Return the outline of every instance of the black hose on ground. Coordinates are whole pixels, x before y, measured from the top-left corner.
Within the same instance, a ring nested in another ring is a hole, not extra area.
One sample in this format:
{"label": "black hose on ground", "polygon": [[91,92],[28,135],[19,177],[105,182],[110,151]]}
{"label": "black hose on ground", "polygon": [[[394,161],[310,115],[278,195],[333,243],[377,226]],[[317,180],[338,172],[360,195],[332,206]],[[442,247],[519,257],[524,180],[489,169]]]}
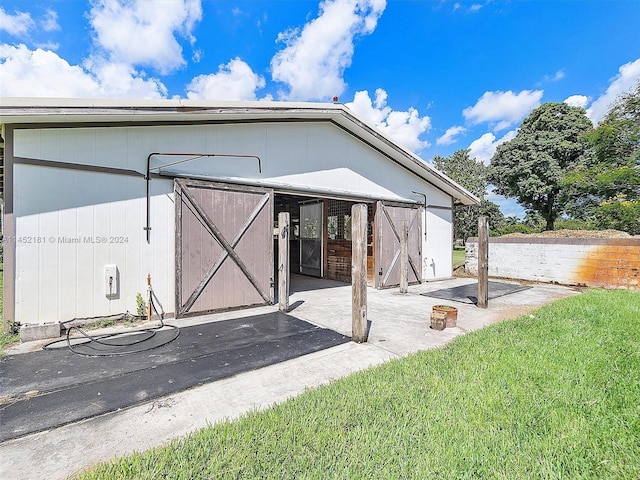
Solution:
{"label": "black hose on ground", "polygon": [[[66,339],[52,342],[43,346],[43,350],[53,350],[66,347],[72,352],[78,355],[90,357],[120,356],[148,351],[165,345],[175,340],[180,334],[179,327],[164,323],[164,311],[159,313],[153,300],[154,295],[150,295],[150,301],[151,307],[160,318],[160,325],[150,328],[92,336],[78,326],[71,326],[66,333]],[[166,332],[166,337],[157,342],[150,342],[159,334],[164,336]],[[77,332],[81,336],[71,337],[71,332]],[[122,315],[123,320],[131,315],[126,313]]]}

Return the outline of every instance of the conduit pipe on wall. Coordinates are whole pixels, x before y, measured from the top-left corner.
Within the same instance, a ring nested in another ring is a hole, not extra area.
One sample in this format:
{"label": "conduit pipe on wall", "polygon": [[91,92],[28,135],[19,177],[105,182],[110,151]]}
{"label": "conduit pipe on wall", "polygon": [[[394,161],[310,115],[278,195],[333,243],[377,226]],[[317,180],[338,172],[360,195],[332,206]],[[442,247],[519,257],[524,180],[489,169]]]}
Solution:
{"label": "conduit pipe on wall", "polygon": [[[427,206],[428,208],[427,201],[427,195],[423,193],[415,191],[410,191],[415,195],[421,197],[422,197],[423,201],[422,205],[424,209],[425,221],[426,223]],[[427,234],[427,230],[425,225],[424,232],[424,236],[426,240]]]}
{"label": "conduit pipe on wall", "polygon": [[206,153],[190,153],[168,152],[153,152],[148,155],[147,159],[145,180],[146,182],[146,208],[147,212],[146,225],[144,229],[146,232],[146,237],[147,243],[150,243],[150,233],[151,229],[150,222],[150,173],[151,169],[150,164],[152,156],[164,156],[191,157],[158,166],[153,168],[159,171],[160,168],[172,166],[184,163],[205,157],[249,158],[257,159],[259,173],[262,173],[262,163],[260,157],[256,155],[232,154]]}

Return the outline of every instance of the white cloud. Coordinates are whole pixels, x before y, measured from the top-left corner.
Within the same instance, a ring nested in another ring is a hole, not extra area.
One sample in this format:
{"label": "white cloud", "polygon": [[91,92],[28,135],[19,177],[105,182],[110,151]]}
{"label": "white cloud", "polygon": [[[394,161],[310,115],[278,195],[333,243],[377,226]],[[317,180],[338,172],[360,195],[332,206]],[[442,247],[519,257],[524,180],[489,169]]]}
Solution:
{"label": "white cloud", "polygon": [[192,34],[193,27],[202,17],[202,9],[200,0],[175,0],[171,1],[153,0],[94,0],[89,16],[90,22],[95,31],[95,45],[104,50],[111,61],[118,64],[141,65],[151,66],[163,74],[169,73],[185,65],[182,49],[175,35],[180,33],[193,44],[195,40]]}
{"label": "white cloud", "polygon": [[71,97],[78,96],[91,97],[96,96],[99,89],[99,84],[79,66],[73,66],[53,52],[41,49],[30,50],[23,44],[15,46],[3,44],[0,48],[0,77],[3,78],[1,96],[18,96],[41,97],[45,96],[58,97]]}
{"label": "white cloud", "polygon": [[540,101],[543,95],[543,90],[524,90],[517,94],[511,91],[504,92],[500,91],[493,92],[489,91],[485,92],[473,107],[468,107],[463,110],[463,116],[473,124],[485,123],[486,122],[492,125],[494,131],[499,131],[510,127],[520,121],[532,110],[540,105]]}
{"label": "white cloud", "polygon": [[566,73],[562,69],[557,71],[554,75],[545,75],[543,79],[544,82],[555,82],[560,80],[564,78]]}
{"label": "white cloud", "polygon": [[409,150],[417,152],[429,146],[429,142],[421,140],[420,136],[431,128],[431,122],[428,116],[420,117],[418,110],[412,107],[405,111],[395,111],[387,105],[387,93],[382,89],[377,89],[375,93],[375,101],[371,100],[368,91],[360,91],[355,93],[353,101],[344,105],[353,111],[363,120],[381,131],[396,142]]}
{"label": "white cloud", "polygon": [[273,80],[286,83],[288,91],[280,93],[282,98],[290,100],[321,100],[338,96],[344,91],[346,86],[343,77],[344,70],[351,65],[355,39],[359,36],[372,33],[386,6],[386,0],[325,0],[319,5],[320,12],[319,16],[305,25],[302,29],[291,29],[279,34],[278,41],[284,43],[285,47],[272,58],[271,65]]}
{"label": "white cloud", "polygon": [[583,95],[572,95],[565,99],[563,103],[565,103],[571,106],[576,107],[585,108],[588,102],[588,97],[587,97]]}
{"label": "white cloud", "polygon": [[587,115],[592,121],[594,125],[603,119],[611,106],[620,94],[630,91],[640,80],[640,58],[636,60],[623,65],[619,69],[618,74],[610,80],[610,84],[605,93],[594,101],[587,110]]}
{"label": "white cloud", "polygon": [[[464,4],[459,2],[455,2],[451,4],[451,8],[453,12],[460,12],[464,14],[472,13],[471,14],[479,12],[485,5],[478,3],[474,3],[470,5],[465,0]],[[441,0],[440,4],[443,3],[447,0]],[[491,1],[493,0],[488,0]]]}
{"label": "white cloud", "polygon": [[382,124],[392,109],[386,105],[387,97],[388,97],[387,92],[382,89],[377,89],[375,92],[375,102],[371,100],[368,91],[365,90],[356,92],[353,101],[345,104],[345,106],[356,113],[365,121],[372,125],[377,125]]}
{"label": "white cloud", "polygon": [[0,49],[0,76],[2,80],[0,95],[12,97],[18,96],[39,97],[123,97],[156,98],[166,96],[166,89],[158,80],[142,78],[128,66],[109,64],[93,64],[87,66],[90,70],[77,65],[71,65],[54,52],[42,49],[30,50],[23,44],[16,46],[1,44]]}
{"label": "white cloud", "polygon": [[43,19],[39,22],[43,30],[49,32],[62,30],[58,22],[58,15],[56,11],[48,9]]}
{"label": "white cloud", "polygon": [[92,77],[96,78],[99,85],[99,90],[97,96],[103,97],[122,98],[163,98],[167,96],[167,90],[161,81],[154,78],[145,79],[144,75],[137,71],[131,66],[125,63],[119,63],[109,62],[99,58],[93,58],[85,61],[85,66],[89,70]]}
{"label": "white cloud", "polygon": [[194,78],[187,87],[187,97],[191,99],[210,99],[233,100],[256,100],[256,90],[265,87],[265,79],[253,72],[249,65],[239,58],[235,58],[225,65],[219,65],[217,73],[206,75],[201,75]]}
{"label": "white cloud", "polygon": [[502,137],[496,141],[496,136],[492,133],[486,133],[471,143],[468,148],[470,157],[474,158],[479,161],[481,161],[486,165],[488,165],[497,148],[500,144],[510,140],[516,136],[517,132],[516,129],[508,132]]}
{"label": "white cloud", "polygon": [[27,34],[29,30],[35,26],[35,22],[28,13],[21,12],[17,12],[13,15],[9,14],[0,6],[0,31],[5,31],[10,35],[19,37]]}
{"label": "white cloud", "polygon": [[461,126],[454,126],[447,129],[445,133],[435,141],[437,145],[451,145],[457,141],[457,136],[466,132],[465,128]]}

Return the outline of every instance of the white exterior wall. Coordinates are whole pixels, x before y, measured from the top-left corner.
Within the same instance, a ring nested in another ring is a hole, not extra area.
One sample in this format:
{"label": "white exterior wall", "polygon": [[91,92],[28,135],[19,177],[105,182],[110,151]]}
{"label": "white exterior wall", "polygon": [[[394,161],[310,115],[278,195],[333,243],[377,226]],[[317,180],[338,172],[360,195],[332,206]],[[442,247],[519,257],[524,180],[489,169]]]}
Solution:
{"label": "white exterior wall", "polygon": [[[26,165],[15,165],[16,266],[16,292],[15,319],[24,325],[112,315],[127,312],[136,313],[136,292],[146,297],[147,275],[151,273],[154,289],[166,311],[173,312],[174,271],[173,226],[174,218],[172,181],[152,181],[152,243],[148,245],[142,229],[146,221],[145,182],[141,179],[99,173],[75,171]],[[118,295],[112,298],[106,296],[104,265],[116,265],[118,269]]]}
{"label": "white exterior wall", "polygon": [[[636,289],[640,289],[640,240],[630,237],[621,239],[561,238],[500,238],[490,239],[488,270],[489,276],[570,285],[580,285]],[[478,240],[474,238],[466,242],[466,271],[472,274],[477,274],[478,264]]]}
{"label": "white exterior wall", "polygon": [[430,280],[449,278],[452,276],[453,263],[453,211],[450,209],[441,209],[427,208],[426,213],[426,235],[423,235],[423,256],[422,260],[423,264],[423,279]]}
{"label": "white exterior wall", "polygon": [[[174,310],[174,213],[172,180],[152,180],[151,245],[147,244],[143,228],[146,221],[145,182],[143,178],[30,165],[17,163],[14,167],[14,211],[16,240],[29,239],[16,244],[16,297],[15,320],[24,325],[116,314],[136,310],[135,295],[146,291],[146,275],[151,274],[155,291],[166,312]],[[301,189],[310,188],[378,199],[423,202],[412,190],[425,194],[429,205],[451,207],[451,197],[388,159],[356,138],[331,124],[313,122],[177,126],[76,127],[48,129],[19,129],[14,132],[14,157],[96,166],[119,168],[145,172],[147,156],[152,152],[180,152],[257,155],[263,160],[261,175],[254,159],[222,157],[206,158],[170,167],[172,173],[206,176],[216,180],[244,182]],[[423,228],[423,279],[446,278],[451,275],[451,210],[426,209]],[[108,264],[117,264],[120,277],[120,296],[110,300],[105,296],[104,267]],[[107,238],[107,243],[69,243],[64,238],[91,239]],[[177,157],[153,157],[152,167],[175,161]],[[125,237],[125,243],[114,243]]]}
{"label": "white exterior wall", "polygon": [[[265,123],[258,124],[84,128],[17,130],[15,134],[15,156],[89,165],[123,168],[145,173],[147,155],[152,152],[181,152],[256,155],[262,159],[263,173],[258,173],[257,163],[254,159],[217,157],[201,159],[167,168],[162,171],[205,176],[222,180],[251,181],[279,185],[283,187],[327,189],[351,195],[359,195],[388,200],[421,201],[411,190],[426,194],[428,204],[450,207],[450,197],[417,177],[334,125],[326,123]],[[152,157],[152,167],[175,161],[176,157]]]}

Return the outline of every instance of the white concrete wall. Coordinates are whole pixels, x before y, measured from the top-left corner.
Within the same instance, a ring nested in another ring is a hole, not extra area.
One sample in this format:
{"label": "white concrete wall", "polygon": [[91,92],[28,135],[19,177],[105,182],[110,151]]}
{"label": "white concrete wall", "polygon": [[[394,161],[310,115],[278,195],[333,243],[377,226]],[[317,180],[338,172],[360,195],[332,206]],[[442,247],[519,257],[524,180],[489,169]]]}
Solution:
{"label": "white concrete wall", "polygon": [[[620,288],[640,289],[640,239],[538,238],[491,238],[489,244],[489,276],[552,283]],[[477,239],[469,239],[466,244],[465,268],[468,273],[476,275],[478,270],[478,246]]]}
{"label": "white concrete wall", "polygon": [[[554,282],[569,284],[578,267],[579,259],[582,254],[580,246],[558,244],[554,245],[545,245],[543,249],[529,243],[499,243],[489,242],[489,276],[545,282]],[[467,241],[465,249],[465,269],[468,273],[477,274],[478,262],[478,243]]]}
{"label": "white concrete wall", "polygon": [[[16,233],[16,293],[15,320],[24,325],[116,314],[136,310],[135,295],[146,291],[146,275],[151,273],[155,291],[166,311],[174,311],[174,213],[172,180],[152,180],[152,242],[147,244],[143,228],[145,224],[145,183],[142,178],[30,165],[17,163],[14,167],[14,213]],[[264,171],[259,174],[256,160],[220,157],[206,158],[172,167],[170,172],[194,175],[205,175],[213,179],[260,182],[296,188],[310,187],[390,200],[421,200],[412,190],[426,194],[428,204],[450,207],[452,199],[334,125],[318,123],[254,124],[190,126],[86,127],[15,130],[13,156],[91,166],[114,167],[145,173],[147,156],[152,152],[228,153],[261,156]],[[425,279],[449,277],[451,273],[451,211],[431,209],[424,214],[423,275]],[[108,264],[117,264],[120,276],[120,296],[108,300],[104,290],[104,266]],[[176,157],[153,157],[152,167],[175,161]],[[89,243],[84,239],[106,239],[107,243]],[[66,242],[76,238],[79,243]]]}

